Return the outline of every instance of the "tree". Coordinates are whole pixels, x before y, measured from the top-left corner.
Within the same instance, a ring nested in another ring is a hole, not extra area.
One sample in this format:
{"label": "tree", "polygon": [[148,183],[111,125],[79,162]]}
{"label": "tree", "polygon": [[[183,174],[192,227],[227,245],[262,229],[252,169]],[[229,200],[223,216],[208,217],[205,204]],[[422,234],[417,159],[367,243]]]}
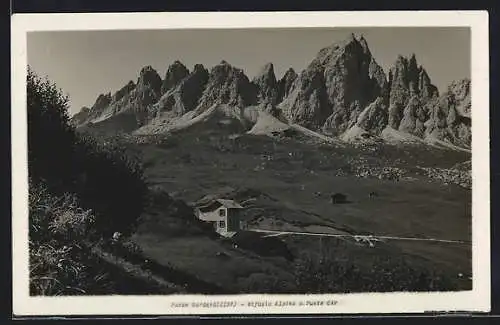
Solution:
{"label": "tree", "polygon": [[28,162],[29,174],[34,183],[44,180],[51,191],[60,192],[62,188],[69,188],[73,174],[72,157],[73,146],[76,140],[75,132],[69,123],[68,110],[68,99],[56,85],[49,80],[38,77],[31,68],[28,68],[27,83],[27,104],[28,126]]}
{"label": "tree", "polygon": [[144,207],[147,189],[143,176],[142,166],[137,157],[131,157],[118,139],[97,139],[89,135],[78,134],[69,122],[68,109],[68,97],[49,80],[38,77],[34,71],[28,68],[27,85],[28,133],[28,160],[30,177],[34,184],[43,182],[52,195],[59,196],[71,193],[77,197],[82,208],[92,210],[96,216],[95,228],[105,237],[117,231],[127,234],[132,231]]}

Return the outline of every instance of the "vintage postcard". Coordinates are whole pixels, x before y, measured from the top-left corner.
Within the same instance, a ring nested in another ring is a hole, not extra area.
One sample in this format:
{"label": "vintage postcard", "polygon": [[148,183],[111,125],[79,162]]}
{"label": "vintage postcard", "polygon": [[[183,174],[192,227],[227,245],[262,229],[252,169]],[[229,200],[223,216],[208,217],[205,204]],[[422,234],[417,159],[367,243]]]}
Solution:
{"label": "vintage postcard", "polygon": [[149,13],[79,14],[29,14],[12,16],[13,298],[15,315],[183,315],[416,313],[427,312],[486,312],[490,310],[489,83],[488,13],[479,11],[409,12]]}

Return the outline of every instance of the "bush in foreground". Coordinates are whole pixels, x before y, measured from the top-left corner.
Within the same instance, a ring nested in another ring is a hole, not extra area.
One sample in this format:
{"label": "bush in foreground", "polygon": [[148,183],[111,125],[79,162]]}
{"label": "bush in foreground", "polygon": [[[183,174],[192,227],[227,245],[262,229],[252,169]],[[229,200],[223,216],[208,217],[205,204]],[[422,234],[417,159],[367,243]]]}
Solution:
{"label": "bush in foreground", "polygon": [[80,169],[76,171],[77,178],[75,193],[80,199],[83,206],[92,208],[97,216],[95,227],[106,237],[117,231],[127,235],[136,228],[138,218],[145,208],[148,189],[144,179],[142,167],[139,159],[130,155],[124,145],[114,139],[98,140],[88,135],[82,135],[78,138],[75,155]]}
{"label": "bush in foreground", "polygon": [[138,158],[130,156],[124,145],[115,138],[99,140],[85,134],[77,134],[69,122],[68,112],[68,99],[56,85],[47,79],[40,78],[32,70],[28,68],[27,85],[28,132],[28,157],[29,175],[35,185],[43,181],[49,192],[56,196],[62,196],[66,193],[74,193],[83,208],[93,210],[96,217],[95,228],[106,237],[116,231],[129,234],[134,228],[137,219],[143,210],[147,189],[143,176],[142,167]]}
{"label": "bush in foreground", "polygon": [[[115,139],[99,140],[84,134],[78,134],[69,122],[68,109],[68,97],[49,80],[38,77],[36,73],[28,68],[27,85],[28,140],[29,202],[29,236],[30,294],[35,295],[109,294],[116,291],[116,280],[130,284],[131,280],[119,267],[107,266],[93,253],[87,244],[109,236],[116,231],[127,234],[134,230],[137,221],[143,209],[147,190],[143,177],[141,164],[137,158],[129,155],[124,145]],[[139,280],[137,287],[141,290],[150,285]]]}
{"label": "bush in foreground", "polygon": [[40,184],[30,186],[29,199],[30,228],[29,235],[30,263],[30,293],[34,295],[65,295],[84,294],[96,286],[105,286],[99,279],[104,279],[105,274],[91,274],[88,270],[92,257],[82,248],[81,243],[90,230],[95,218],[91,211],[78,209],[76,197],[69,195],[57,198],[48,193],[47,187]]}
{"label": "bush in foreground", "polygon": [[431,291],[445,291],[452,290],[453,286],[443,274],[410,265],[404,258],[395,259],[387,258],[375,258],[370,268],[358,266],[352,262],[336,261],[334,254],[322,254],[318,259],[309,255],[303,255],[296,260],[295,269],[296,283],[301,293],[336,293],[359,292],[408,292]]}

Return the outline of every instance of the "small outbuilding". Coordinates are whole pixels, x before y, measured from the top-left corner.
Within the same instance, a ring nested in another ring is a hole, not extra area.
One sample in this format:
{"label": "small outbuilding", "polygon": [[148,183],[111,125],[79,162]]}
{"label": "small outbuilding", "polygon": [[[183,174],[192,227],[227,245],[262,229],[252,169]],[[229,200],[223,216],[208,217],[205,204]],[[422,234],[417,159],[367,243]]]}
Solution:
{"label": "small outbuilding", "polygon": [[202,205],[195,207],[195,213],[198,219],[207,222],[211,222],[214,226],[214,230],[222,236],[227,237],[233,237],[240,229],[240,217],[243,207],[238,203],[233,200],[225,199],[216,199]]}
{"label": "small outbuilding", "polygon": [[338,204],[347,203],[347,196],[344,194],[340,193],[336,193],[332,195],[331,196],[331,203],[334,204]]}

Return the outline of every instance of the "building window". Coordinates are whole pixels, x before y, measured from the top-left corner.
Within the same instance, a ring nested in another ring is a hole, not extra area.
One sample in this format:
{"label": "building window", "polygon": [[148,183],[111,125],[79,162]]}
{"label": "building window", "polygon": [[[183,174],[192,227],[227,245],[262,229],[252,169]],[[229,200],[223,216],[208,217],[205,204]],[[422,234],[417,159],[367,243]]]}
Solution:
{"label": "building window", "polygon": [[226,211],[223,207],[222,209],[219,209],[219,214],[221,217],[225,217],[226,215]]}
{"label": "building window", "polygon": [[225,222],[226,221],[223,220],[219,221],[219,228],[225,228]]}

